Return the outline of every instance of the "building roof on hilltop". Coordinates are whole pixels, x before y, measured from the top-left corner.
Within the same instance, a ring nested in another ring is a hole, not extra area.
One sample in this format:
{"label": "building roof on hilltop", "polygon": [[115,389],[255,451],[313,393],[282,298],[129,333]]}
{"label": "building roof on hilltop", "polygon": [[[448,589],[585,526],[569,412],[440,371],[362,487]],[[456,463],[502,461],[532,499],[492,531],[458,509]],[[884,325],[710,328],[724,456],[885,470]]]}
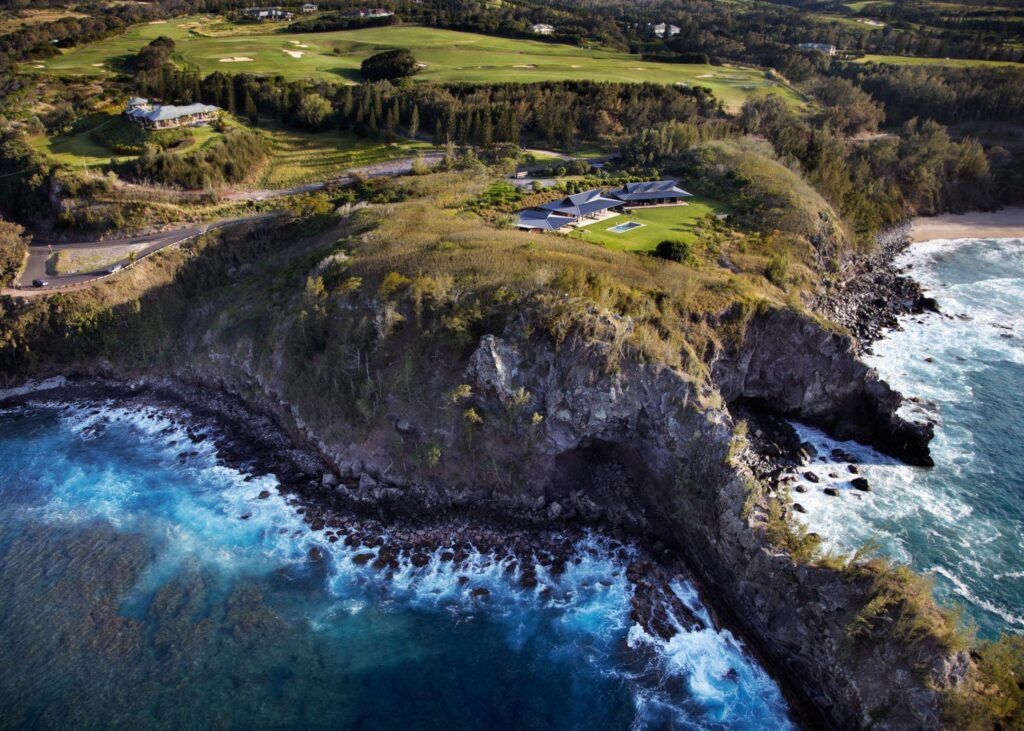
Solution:
{"label": "building roof on hilltop", "polygon": [[557,230],[571,223],[575,220],[573,217],[559,214],[553,211],[537,209],[527,209],[520,212],[517,218],[517,227],[526,229]]}
{"label": "building roof on hilltop", "polygon": [[669,198],[692,197],[692,194],[678,187],[676,180],[663,180],[661,181],[647,181],[627,183],[621,188],[608,193],[622,201],[631,201],[652,200]]}
{"label": "building roof on hilltop", "polygon": [[620,205],[621,201],[606,196],[601,190],[596,189],[571,195],[556,201],[538,207],[542,209],[573,216],[583,216]]}
{"label": "building roof on hilltop", "polygon": [[152,122],[167,121],[187,116],[219,112],[220,107],[198,103],[188,105],[183,106],[167,105],[158,105],[151,110],[137,109],[130,109],[128,115],[134,118],[144,118]]}
{"label": "building roof on hilltop", "polygon": [[132,107],[148,105],[150,100],[140,97],[132,97],[128,102],[127,106]]}

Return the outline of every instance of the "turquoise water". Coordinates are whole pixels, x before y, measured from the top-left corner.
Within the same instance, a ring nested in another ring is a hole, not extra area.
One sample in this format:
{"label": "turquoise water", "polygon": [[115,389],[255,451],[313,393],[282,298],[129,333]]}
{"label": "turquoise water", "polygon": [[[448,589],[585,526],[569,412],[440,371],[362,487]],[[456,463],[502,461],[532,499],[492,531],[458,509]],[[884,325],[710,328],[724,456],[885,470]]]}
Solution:
{"label": "turquoise water", "polygon": [[[563,575],[556,577],[539,568],[537,589],[521,589],[517,574],[492,557],[471,551],[465,566],[435,559],[419,569],[404,561],[391,580],[353,560],[357,552],[310,529],[271,476],[252,478],[220,464],[210,444],[191,445],[183,427],[158,412],[111,407],[38,405],[0,413],[0,704],[3,727],[103,728],[329,728],[402,729],[791,728],[779,689],[727,630],[703,629],[679,634],[668,642],[653,638],[629,620],[631,589],[624,572],[634,548],[620,549],[597,535],[581,537]],[[670,587],[710,627],[711,621],[691,584],[679,578]],[[323,560],[310,559],[311,548],[320,549]]]}
{"label": "turquoise water", "polygon": [[637,222],[630,221],[608,228],[607,231],[614,233],[620,233],[627,232],[636,228],[642,227],[644,224]]}
{"label": "turquoise water", "polygon": [[[903,318],[902,328],[876,343],[869,361],[898,391],[921,402],[905,404],[904,415],[938,420],[933,445],[934,469],[908,468],[870,450],[850,444],[839,445],[858,455],[873,492],[861,493],[849,488],[847,466],[829,459],[829,451],[838,445],[814,430],[800,427],[803,436],[816,444],[823,457],[811,469],[822,478],[816,486],[804,481],[809,492],[793,496],[808,509],[807,522],[834,546],[848,551],[872,539],[888,554],[936,577],[938,596],[963,605],[983,636],[991,637],[1002,631],[1024,632],[1024,239],[937,241],[913,246],[904,259],[914,277],[936,298],[943,313]],[[825,497],[821,488],[833,483],[843,488],[841,498]]]}

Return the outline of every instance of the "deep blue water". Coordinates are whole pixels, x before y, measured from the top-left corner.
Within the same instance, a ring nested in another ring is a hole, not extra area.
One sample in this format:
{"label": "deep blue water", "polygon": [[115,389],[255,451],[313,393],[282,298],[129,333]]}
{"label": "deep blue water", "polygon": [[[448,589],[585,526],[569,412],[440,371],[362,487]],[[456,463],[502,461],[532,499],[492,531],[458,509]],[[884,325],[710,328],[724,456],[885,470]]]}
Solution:
{"label": "deep blue water", "polygon": [[[780,690],[728,632],[709,629],[680,634],[667,643],[651,638],[629,620],[631,589],[624,576],[625,563],[600,536],[585,537],[561,578],[539,570],[540,587],[526,591],[489,556],[474,554],[460,570],[436,560],[418,570],[407,564],[390,580],[352,560],[355,551],[310,530],[270,476],[252,479],[220,464],[211,446],[203,446],[183,465],[178,459],[187,435],[160,413],[104,407],[39,405],[0,414],[0,726],[76,728],[325,728],[405,729],[790,728]],[[692,586],[680,579],[672,589],[711,625]],[[320,562],[308,559],[314,545],[327,557]]]}
{"label": "deep blue water", "polygon": [[[823,480],[795,498],[808,509],[807,522],[837,548],[849,550],[874,539],[888,555],[935,575],[937,594],[944,600],[961,603],[984,636],[991,637],[1003,631],[1024,632],[1024,239],[937,241],[913,246],[904,259],[912,273],[938,301],[942,314],[905,317],[901,328],[876,344],[870,362],[898,391],[921,402],[905,404],[904,414],[912,418],[929,417],[938,421],[933,447],[934,469],[905,467],[868,449],[842,445],[860,456],[874,491],[865,495],[848,488],[846,465],[832,463],[826,456],[836,444],[814,430],[800,428],[805,437],[818,444],[824,459],[812,468]],[[833,499],[821,493],[824,486],[835,481],[828,475],[837,474],[843,497]]]}

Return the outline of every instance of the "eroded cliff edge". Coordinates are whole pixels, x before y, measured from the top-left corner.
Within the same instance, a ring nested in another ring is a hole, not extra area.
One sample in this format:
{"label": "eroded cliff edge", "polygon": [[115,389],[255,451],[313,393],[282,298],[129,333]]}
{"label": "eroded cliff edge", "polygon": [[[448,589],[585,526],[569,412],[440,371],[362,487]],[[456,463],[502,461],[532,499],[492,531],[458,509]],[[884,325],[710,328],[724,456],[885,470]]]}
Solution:
{"label": "eroded cliff edge", "polygon": [[794,557],[772,540],[773,501],[789,510],[782,488],[757,480],[746,464],[747,448],[729,404],[752,402],[877,446],[919,464],[926,463],[930,426],[909,424],[895,414],[901,398],[856,358],[851,340],[792,310],[771,309],[751,314],[738,337],[713,355],[709,379],[646,360],[629,345],[633,322],[626,318],[593,309],[558,341],[536,326],[537,313],[522,315],[498,332],[483,335],[467,358],[437,362],[411,399],[386,398],[382,418],[363,425],[340,424],[318,409],[315,393],[300,399],[280,368],[285,356],[254,360],[245,339],[216,344],[209,336],[188,365],[175,369],[174,377],[229,391],[277,417],[314,442],[337,469],[340,485],[324,487],[354,502],[400,511],[515,516],[537,523],[575,522],[618,526],[681,550],[714,605],[752,641],[785,681],[826,724],[844,728],[941,726],[941,693],[962,675],[968,659],[925,636],[908,641],[882,629],[861,640],[851,639],[849,627],[876,594],[871,572],[852,572]]}
{"label": "eroded cliff edge", "polygon": [[[908,615],[922,610],[879,583],[885,569],[868,565],[851,567],[805,552],[806,541],[789,527],[786,489],[756,477],[736,407],[754,405],[868,441],[914,461],[924,462],[930,432],[896,417],[899,397],[856,358],[853,341],[802,311],[735,293],[740,284],[708,280],[705,311],[670,304],[656,291],[618,288],[609,280],[564,270],[556,285],[512,291],[503,286],[470,294],[438,275],[412,279],[389,272],[366,286],[355,281],[373,272],[348,267],[331,229],[275,259],[280,233],[271,230],[168,255],[140,269],[146,293],[114,287],[41,303],[12,306],[4,356],[28,374],[41,375],[72,367],[84,373],[223,390],[315,446],[334,470],[320,488],[327,496],[376,513],[509,518],[545,525],[584,524],[620,527],[680,551],[717,612],[742,632],[821,724],[839,727],[930,728],[941,724],[942,689],[962,675],[969,659],[911,621],[909,633],[896,631]],[[682,269],[671,269],[663,284],[688,297]],[[595,304],[594,299],[632,304],[644,320]],[[364,247],[379,247],[378,233],[356,231]],[[741,304],[717,310],[718,300]]]}

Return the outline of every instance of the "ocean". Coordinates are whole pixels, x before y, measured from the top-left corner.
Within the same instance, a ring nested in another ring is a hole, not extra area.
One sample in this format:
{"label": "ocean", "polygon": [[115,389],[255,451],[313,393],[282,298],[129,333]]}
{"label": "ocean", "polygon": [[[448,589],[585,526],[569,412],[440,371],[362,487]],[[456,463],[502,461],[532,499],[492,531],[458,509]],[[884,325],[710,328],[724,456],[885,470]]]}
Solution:
{"label": "ocean", "polygon": [[[815,444],[819,457],[806,469],[820,477],[816,484],[801,477],[798,482],[808,491],[792,495],[808,512],[799,516],[835,550],[848,552],[873,542],[880,552],[934,576],[939,599],[962,606],[982,637],[992,638],[1003,632],[1024,632],[1024,239],[972,239],[952,241],[942,240],[913,245],[899,261],[937,302],[942,312],[901,317],[901,327],[875,343],[868,361],[890,384],[908,398],[901,413],[913,419],[935,419],[934,468],[911,468],[857,444],[835,442],[816,430],[796,425],[803,439]],[[869,480],[871,492],[854,490],[847,464],[830,456],[837,447],[858,457],[857,469]],[[831,484],[840,490],[839,498],[826,496],[822,489]]]}
{"label": "ocean", "polygon": [[424,567],[404,561],[391,579],[358,557],[357,550],[308,527],[295,500],[281,494],[274,476],[252,477],[221,463],[210,441],[192,444],[183,424],[156,410],[89,404],[36,404],[0,412],[0,702],[4,728],[138,728],[527,729],[733,729],[794,728],[779,688],[730,632],[715,627],[692,584],[679,578],[670,587],[707,628],[677,634],[669,642],[649,635],[630,621],[631,587],[624,574],[634,548],[595,534],[583,534],[560,577],[539,567],[536,588],[524,588],[500,557],[471,550],[461,567],[434,554]]}

